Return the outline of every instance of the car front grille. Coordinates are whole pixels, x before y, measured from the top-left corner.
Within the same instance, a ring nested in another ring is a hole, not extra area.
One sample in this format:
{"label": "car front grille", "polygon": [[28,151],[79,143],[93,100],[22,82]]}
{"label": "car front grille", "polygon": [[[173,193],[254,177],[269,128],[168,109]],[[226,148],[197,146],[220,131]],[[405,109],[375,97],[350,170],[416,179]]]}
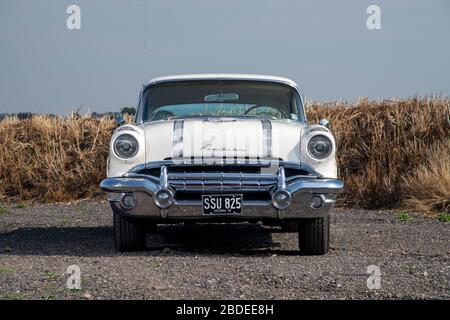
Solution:
{"label": "car front grille", "polygon": [[[200,201],[203,194],[242,194],[245,201],[270,201],[271,197],[271,192],[277,188],[278,180],[278,170],[268,171],[268,167],[264,167],[255,165],[185,165],[181,164],[173,165],[166,165],[167,173],[167,183],[175,192],[175,201]],[[285,168],[286,176],[286,181],[290,181],[307,177],[314,177],[311,173],[299,166],[293,166],[290,168]],[[136,173],[153,177],[155,180],[160,179],[161,166],[155,166],[153,167],[148,167]]]}
{"label": "car front grille", "polygon": [[218,191],[223,192],[232,191],[241,192],[245,191],[260,192],[268,192],[277,182],[277,176],[273,174],[240,173],[220,172],[180,172],[174,173],[168,172],[168,179],[169,185],[177,191],[206,192],[211,191]]}

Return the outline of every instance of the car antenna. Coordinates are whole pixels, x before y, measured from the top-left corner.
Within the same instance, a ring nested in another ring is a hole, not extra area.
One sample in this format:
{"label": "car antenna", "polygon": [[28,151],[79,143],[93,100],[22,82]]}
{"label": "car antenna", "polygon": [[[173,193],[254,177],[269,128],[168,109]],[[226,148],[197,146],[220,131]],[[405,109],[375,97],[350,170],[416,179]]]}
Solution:
{"label": "car antenna", "polygon": [[[144,30],[143,49],[142,68],[142,72],[141,77],[142,83],[141,96],[140,94],[139,104],[141,104],[143,99],[143,94],[145,86],[145,63],[146,59],[147,41],[148,28],[149,6],[148,2],[146,2],[145,5],[145,21],[144,26],[145,24]],[[136,118],[137,116],[137,111],[136,113]]]}

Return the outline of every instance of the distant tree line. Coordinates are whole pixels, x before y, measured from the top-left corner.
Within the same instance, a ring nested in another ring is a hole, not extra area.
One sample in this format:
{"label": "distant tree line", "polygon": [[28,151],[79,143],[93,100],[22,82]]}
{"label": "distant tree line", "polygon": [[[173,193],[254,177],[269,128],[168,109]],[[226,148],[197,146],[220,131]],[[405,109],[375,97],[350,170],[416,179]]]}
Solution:
{"label": "distant tree line", "polygon": [[[126,114],[133,116],[136,114],[136,109],[132,107],[124,107],[118,112],[102,112],[104,113],[92,112],[90,115],[91,117],[96,118],[105,117],[116,118],[120,116],[122,116]],[[11,117],[15,116],[19,119],[21,120],[30,119],[34,114],[30,112],[23,112],[19,113],[0,113],[0,121],[4,119],[6,117]],[[76,113],[75,111],[75,116],[81,117],[78,110]],[[56,117],[56,115],[52,114],[48,114],[48,116],[52,117]]]}

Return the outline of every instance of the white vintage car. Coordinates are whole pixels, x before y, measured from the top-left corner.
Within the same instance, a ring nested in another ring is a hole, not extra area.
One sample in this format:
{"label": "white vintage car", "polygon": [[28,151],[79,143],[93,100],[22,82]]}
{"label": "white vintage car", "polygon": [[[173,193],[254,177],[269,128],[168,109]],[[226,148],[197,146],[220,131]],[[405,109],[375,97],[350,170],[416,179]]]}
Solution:
{"label": "white vintage car", "polygon": [[307,125],[303,99],[296,84],[289,79],[271,76],[224,74],[206,74],[163,77],[152,80],[144,86],[133,124],[119,126],[112,136],[107,169],[107,178],[101,182],[101,189],[107,193],[113,212],[115,244],[118,251],[132,251],[145,249],[145,232],[156,232],[158,224],[190,223],[201,222],[219,223],[247,221],[280,226],[285,232],[299,232],[299,251],[305,254],[325,254],[329,246],[329,212],[336,200],[336,195],[344,186],[337,178],[336,144],[325,120],[319,125]]}

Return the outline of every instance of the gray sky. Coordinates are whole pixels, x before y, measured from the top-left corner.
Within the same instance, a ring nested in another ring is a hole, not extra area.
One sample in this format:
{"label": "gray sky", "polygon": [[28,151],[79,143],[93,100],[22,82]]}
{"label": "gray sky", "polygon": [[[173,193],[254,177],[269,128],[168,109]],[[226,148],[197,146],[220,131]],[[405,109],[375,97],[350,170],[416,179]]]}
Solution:
{"label": "gray sky", "polygon": [[[374,99],[396,96],[404,97],[416,94],[450,94],[450,2],[446,0],[419,1],[411,0],[382,1],[348,0],[339,1],[191,0],[178,1],[162,0],[69,0],[0,0],[0,112],[65,113],[85,105],[84,111],[115,111],[125,106],[135,106],[142,81],[143,46],[145,23],[145,2],[149,7],[147,42],[144,73],[146,81],[158,76],[174,74],[223,72],[271,74],[289,77],[298,83],[308,99],[326,101],[342,98],[350,101],[359,96],[368,96]],[[66,8],[73,3],[81,7],[81,30],[67,30],[66,25]],[[371,3],[381,6],[381,30],[368,30],[366,9]]]}

